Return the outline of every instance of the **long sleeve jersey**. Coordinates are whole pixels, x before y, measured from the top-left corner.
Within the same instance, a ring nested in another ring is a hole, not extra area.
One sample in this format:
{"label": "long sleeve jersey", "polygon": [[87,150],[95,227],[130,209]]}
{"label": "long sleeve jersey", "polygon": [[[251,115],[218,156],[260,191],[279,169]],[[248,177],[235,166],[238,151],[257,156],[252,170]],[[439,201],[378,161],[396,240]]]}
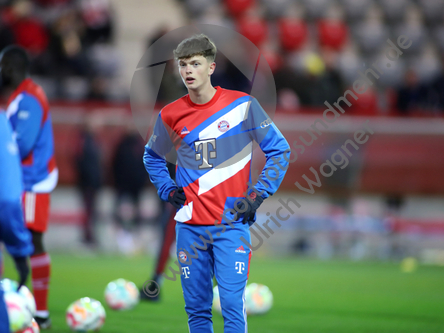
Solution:
{"label": "long sleeve jersey", "polygon": [[30,191],[38,193],[50,193],[55,187],[58,180],[58,171],[54,155],[54,144],[49,105],[45,94],[41,87],[36,84],[28,77],[18,87],[9,98],[6,113],[12,126],[19,149],[22,167],[24,186],[25,191]]}
{"label": "long sleeve jersey", "polygon": [[[188,94],[164,107],[159,114],[153,133],[145,147],[144,160],[145,167],[162,200],[167,201],[169,193],[178,186],[183,187],[187,200],[177,212],[175,218],[179,222],[202,225],[212,225],[222,222],[221,217],[222,213],[230,221],[234,220],[234,202],[248,195],[248,184],[251,180],[251,161],[254,141],[258,143],[266,158],[266,164],[260,176],[260,180],[254,187],[263,198],[275,193],[284,177],[288,163],[283,157],[289,146],[286,140],[262,108],[256,99],[244,93],[216,87],[217,91],[211,100],[204,104],[194,104]],[[177,154],[176,184],[169,176],[165,160],[173,153]],[[283,170],[275,165],[275,159],[280,161]]]}
{"label": "long sleeve jersey", "polygon": [[21,199],[23,188],[18,146],[13,138],[12,130],[4,112],[0,112],[0,208],[0,241],[4,242],[9,253],[13,256],[29,256],[33,251],[30,232],[26,229],[23,217]]}

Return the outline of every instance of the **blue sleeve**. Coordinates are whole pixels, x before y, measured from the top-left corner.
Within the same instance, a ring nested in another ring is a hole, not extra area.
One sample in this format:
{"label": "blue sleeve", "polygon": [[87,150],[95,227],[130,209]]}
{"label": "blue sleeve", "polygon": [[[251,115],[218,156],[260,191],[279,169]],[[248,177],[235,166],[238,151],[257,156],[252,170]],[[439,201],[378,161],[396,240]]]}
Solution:
{"label": "blue sleeve", "polygon": [[289,163],[283,157],[286,152],[290,149],[288,142],[260,105],[257,100],[253,98],[250,105],[248,113],[247,125],[250,129],[251,138],[258,143],[261,149],[265,154],[266,162],[255,187],[262,195],[263,198],[267,198],[269,195],[273,195],[278,189],[286,173]]}
{"label": "blue sleeve", "polygon": [[21,159],[26,158],[33,148],[41,128],[41,124],[43,115],[43,108],[35,97],[25,94],[19,103],[17,111],[11,116],[10,121],[12,125],[17,143],[19,148]]}
{"label": "blue sleeve", "polygon": [[21,202],[21,198],[14,201],[4,201],[0,202],[0,240],[3,241],[9,253],[14,257],[30,256],[34,250],[32,243],[30,231],[25,226]]}
{"label": "blue sleeve", "polygon": [[29,256],[33,251],[33,247],[30,233],[25,226],[21,201],[21,198],[23,189],[21,168],[16,144],[13,139],[12,129],[4,113],[0,113],[0,178],[2,186],[0,186],[0,241],[4,242],[9,253],[13,256]]}
{"label": "blue sleeve", "polygon": [[169,192],[177,187],[176,183],[171,179],[166,162],[166,156],[174,147],[169,134],[161,117],[161,113],[160,112],[155,125],[153,133],[145,148],[143,159],[144,164],[150,179],[156,188],[159,196],[162,200],[167,201]]}

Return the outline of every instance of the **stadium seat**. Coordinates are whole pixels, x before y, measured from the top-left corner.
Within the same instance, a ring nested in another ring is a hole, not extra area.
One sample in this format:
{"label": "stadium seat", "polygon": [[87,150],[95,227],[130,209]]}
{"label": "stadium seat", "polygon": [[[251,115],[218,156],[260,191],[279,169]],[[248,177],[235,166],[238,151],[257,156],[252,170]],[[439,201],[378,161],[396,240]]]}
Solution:
{"label": "stadium seat", "polygon": [[256,2],[253,0],[224,0],[225,4],[230,15],[234,17],[238,17],[245,13],[248,9],[252,7],[252,5]]}
{"label": "stadium seat", "polygon": [[267,14],[267,18],[268,17],[272,19],[276,19],[278,18],[286,15],[289,9],[292,4],[292,0],[261,0],[261,5],[263,5]]}
{"label": "stadium seat", "polygon": [[203,14],[206,10],[212,6],[217,4],[219,0],[185,0],[186,6],[192,16],[199,16]]}
{"label": "stadium seat", "polygon": [[395,23],[400,21],[404,18],[406,11],[408,8],[410,4],[410,0],[382,0],[384,1],[379,1],[379,4],[382,8],[385,17],[387,21],[391,23]]}
{"label": "stadium seat", "polygon": [[278,21],[279,39],[282,48],[287,51],[292,51],[300,49],[306,41],[308,35],[308,31],[307,24],[303,21],[295,19],[287,18],[283,18]]}
{"label": "stadium seat", "polygon": [[428,23],[428,24],[433,25],[438,23],[442,23],[443,18],[444,4],[444,0],[419,0],[418,2],[419,6],[421,9],[425,19]]}
{"label": "stadium seat", "polygon": [[347,40],[348,36],[348,29],[344,22],[339,20],[329,19],[323,19],[318,22],[317,26],[318,32],[318,40],[320,45],[325,47],[329,47],[336,50],[340,50],[344,45]]}
{"label": "stadium seat", "polygon": [[327,10],[328,10],[328,6],[330,2],[329,0],[303,0],[303,2],[305,6],[307,19],[317,19],[321,17],[324,17]]}
{"label": "stadium seat", "polygon": [[356,22],[364,18],[370,9],[373,3],[373,0],[342,0],[342,6],[346,15],[346,18],[348,22]]}
{"label": "stadium seat", "polygon": [[382,21],[376,18],[371,17],[364,21],[354,26],[350,29],[354,36],[355,41],[359,45],[361,52],[369,54],[374,54],[380,51],[385,45],[387,38],[390,36],[388,27],[384,25]]}
{"label": "stadium seat", "polygon": [[244,17],[237,20],[237,31],[254,43],[258,48],[267,38],[269,33],[267,24],[265,20],[259,17],[248,16],[250,17]]}

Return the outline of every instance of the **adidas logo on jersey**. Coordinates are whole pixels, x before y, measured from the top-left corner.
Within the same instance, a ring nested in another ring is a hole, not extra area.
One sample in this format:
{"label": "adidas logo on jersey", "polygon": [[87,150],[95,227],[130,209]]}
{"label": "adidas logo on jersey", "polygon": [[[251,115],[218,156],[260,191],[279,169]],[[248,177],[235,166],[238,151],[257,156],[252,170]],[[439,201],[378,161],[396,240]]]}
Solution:
{"label": "adidas logo on jersey", "polygon": [[189,129],[186,128],[186,126],[182,129],[181,134],[181,135],[190,133],[191,132],[187,130]]}
{"label": "adidas logo on jersey", "polygon": [[244,253],[245,255],[246,252],[243,247],[244,246],[241,246],[234,251],[237,253]]}

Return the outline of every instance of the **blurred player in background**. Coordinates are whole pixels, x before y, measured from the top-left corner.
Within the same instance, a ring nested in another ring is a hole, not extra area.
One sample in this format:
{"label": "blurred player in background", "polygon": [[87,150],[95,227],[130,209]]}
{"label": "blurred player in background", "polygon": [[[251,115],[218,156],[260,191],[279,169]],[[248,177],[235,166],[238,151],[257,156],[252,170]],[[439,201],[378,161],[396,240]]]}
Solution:
{"label": "blurred player in background", "polygon": [[42,238],[48,224],[50,201],[50,193],[56,186],[58,179],[58,171],[54,156],[54,145],[49,105],[44,91],[29,77],[30,61],[25,50],[16,46],[7,46],[0,55],[1,77],[2,87],[11,91],[6,112],[13,129],[18,146],[21,160],[24,186],[23,203],[26,226],[31,231],[34,250],[31,259],[32,283],[37,309],[35,318],[41,329],[49,328],[51,324],[47,303],[50,274],[50,256],[45,251]]}
{"label": "blurred player in background", "polygon": [[[190,333],[213,332],[212,322],[213,276],[215,275],[218,282],[225,333],[248,332],[245,307],[245,289],[248,277],[251,252],[250,247],[243,247],[242,238],[251,243],[249,225],[254,224],[256,211],[263,201],[277,190],[284,177],[288,163],[282,157],[290,146],[255,98],[244,93],[212,86],[210,78],[215,69],[216,46],[206,35],[196,35],[181,42],[173,52],[181,77],[188,90],[188,94],[163,108],[159,114],[153,133],[145,148],[144,161],[147,170],[160,198],[171,203],[175,208],[177,256],[181,267],[181,279]],[[266,164],[260,176],[261,181],[254,186],[249,183],[253,139],[266,155]],[[172,180],[168,172],[165,159],[172,150],[177,152],[176,182]],[[277,171],[276,163],[280,164],[281,171],[264,173],[270,167]],[[231,226],[224,225],[228,220]]]}
{"label": "blurred player in background", "polygon": [[[164,273],[166,265],[170,256],[170,250],[175,238],[175,230],[176,222],[174,219],[176,212],[173,206],[167,202],[160,200],[160,204],[161,210],[158,219],[162,232],[162,242],[159,250],[157,256],[154,271],[152,274],[150,281],[154,281],[147,285],[142,289],[140,291],[140,299],[150,301],[158,301],[160,298],[160,293],[163,282],[163,277],[162,273]],[[175,165],[167,162],[168,171],[171,179],[175,180]]]}
{"label": "blurred player in background", "polygon": [[[7,249],[13,258],[17,269],[19,273],[19,288],[26,283],[29,272],[27,257],[33,253],[33,247],[30,232],[26,229],[23,218],[22,203],[21,201],[23,189],[22,176],[18,148],[13,136],[12,130],[4,112],[0,110],[0,177],[1,181],[0,192],[0,241],[5,243]],[[3,296],[3,291],[0,283],[0,333],[10,333],[7,311]],[[1,251],[0,253],[0,280],[2,276],[1,270],[2,266]]]}

